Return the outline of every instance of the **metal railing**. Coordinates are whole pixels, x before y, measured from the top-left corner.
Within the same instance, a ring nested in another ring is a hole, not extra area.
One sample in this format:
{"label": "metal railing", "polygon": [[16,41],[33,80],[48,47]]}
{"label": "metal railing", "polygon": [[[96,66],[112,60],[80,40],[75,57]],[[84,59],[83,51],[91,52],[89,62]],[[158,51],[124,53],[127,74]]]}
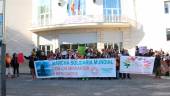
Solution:
{"label": "metal railing", "polygon": [[65,19],[64,22],[59,23],[62,24],[60,23],[65,24],[75,24],[90,23],[119,23],[128,22],[128,19],[124,16],[104,16],[100,15],[99,17],[99,15],[95,16],[91,16],[85,15],[87,16],[70,16]]}
{"label": "metal railing", "polygon": [[120,16],[104,16],[104,22],[109,23],[118,23],[125,22],[127,21]]}
{"label": "metal railing", "polygon": [[[83,16],[77,15],[75,16],[69,16],[65,18],[59,22],[58,21],[48,24],[42,24],[44,25],[38,24],[33,24],[33,26],[43,26],[54,25],[58,25],[73,24],[78,24],[93,23],[127,23],[128,21],[127,17],[125,16],[109,16],[95,15],[87,15]],[[53,20],[52,17],[51,20]]]}

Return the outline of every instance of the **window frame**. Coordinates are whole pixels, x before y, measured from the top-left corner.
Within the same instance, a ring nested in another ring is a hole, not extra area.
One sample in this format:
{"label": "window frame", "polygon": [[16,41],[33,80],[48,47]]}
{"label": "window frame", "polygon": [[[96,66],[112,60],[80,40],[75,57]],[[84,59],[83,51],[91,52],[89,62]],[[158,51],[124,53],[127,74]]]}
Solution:
{"label": "window frame", "polygon": [[112,23],[115,22],[121,22],[121,17],[120,19],[121,13],[121,0],[103,0],[103,21],[106,22]]}
{"label": "window frame", "polygon": [[[109,0],[103,0],[103,14],[104,16],[113,16],[114,15],[114,16],[120,16],[121,15],[121,0],[110,0],[110,3],[108,3]],[[107,15],[108,11],[110,11],[111,12],[111,14]],[[116,3],[116,4],[113,4],[111,5],[110,3]],[[106,4],[110,4],[110,6]],[[112,6],[113,5],[113,6]]]}
{"label": "window frame", "polygon": [[[38,8],[38,23],[40,26],[49,25],[51,22],[51,15],[52,17],[51,13],[52,14],[51,10],[51,6],[52,0],[48,0],[49,3],[44,3],[43,0],[39,0],[38,1],[38,5],[39,3]],[[44,8],[43,12],[42,9],[42,8]],[[43,19],[41,18],[44,17]],[[47,0],[44,0],[45,1]]]}
{"label": "window frame", "polygon": [[165,14],[170,14],[170,0],[166,1],[164,1],[164,10]]}
{"label": "window frame", "polygon": [[166,28],[166,37],[167,41],[170,41],[170,28]]}

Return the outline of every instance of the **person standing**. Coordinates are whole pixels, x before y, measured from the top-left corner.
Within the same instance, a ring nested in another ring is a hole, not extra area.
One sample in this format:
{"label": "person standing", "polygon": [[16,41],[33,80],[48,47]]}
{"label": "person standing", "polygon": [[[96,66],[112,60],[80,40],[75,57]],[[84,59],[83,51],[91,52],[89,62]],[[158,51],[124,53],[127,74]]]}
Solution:
{"label": "person standing", "polygon": [[[131,73],[121,73],[120,76],[122,79],[129,78],[127,79],[131,79],[130,74]],[[122,53],[122,56],[129,56],[129,54],[128,50],[124,49]]]}
{"label": "person standing", "polygon": [[161,77],[160,78],[161,74],[161,67],[160,69],[161,65],[161,58],[160,53],[157,53],[155,57],[154,68],[155,73],[155,77],[156,79],[160,79]]}
{"label": "person standing", "polygon": [[119,79],[120,69],[120,57],[117,52],[115,57],[116,61],[116,79]]}
{"label": "person standing", "polygon": [[35,54],[32,53],[31,56],[28,57],[24,56],[25,58],[29,60],[29,67],[31,71],[32,79],[35,80],[36,79],[35,74],[35,73],[34,61],[38,60],[37,59],[35,55]]}
{"label": "person standing", "polygon": [[67,58],[68,56],[67,50],[62,49],[61,56],[62,54],[62,59],[69,59]]}
{"label": "person standing", "polygon": [[12,59],[11,64],[13,68],[13,72],[15,78],[16,74],[18,78],[19,76],[19,67],[18,58],[16,53],[14,53]]}
{"label": "person standing", "polygon": [[47,57],[44,52],[41,52],[41,54],[39,58],[39,60],[47,60]]}
{"label": "person standing", "polygon": [[7,78],[12,78],[13,72],[12,74],[11,61],[11,55],[10,57],[9,53],[6,53],[5,61],[6,63],[6,74]]}
{"label": "person standing", "polygon": [[166,69],[165,67],[166,71],[165,76],[170,76],[169,70],[170,62],[170,58],[169,53],[167,53],[164,58],[165,60]]}

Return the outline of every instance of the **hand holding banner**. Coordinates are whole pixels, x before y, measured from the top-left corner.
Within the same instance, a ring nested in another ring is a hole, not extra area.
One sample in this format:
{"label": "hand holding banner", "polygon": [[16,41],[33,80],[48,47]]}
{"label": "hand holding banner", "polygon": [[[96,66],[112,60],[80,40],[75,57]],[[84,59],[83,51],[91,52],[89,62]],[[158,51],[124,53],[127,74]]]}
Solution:
{"label": "hand holding banner", "polygon": [[71,78],[84,77],[116,77],[116,70],[115,59],[113,58],[106,59],[102,58],[104,59],[66,59],[56,60],[52,60],[36,61],[34,65],[35,65],[35,70],[37,78],[43,78],[60,77],[67,77]]}
{"label": "hand holding banner", "polygon": [[130,56],[121,56],[120,61],[120,72],[123,73],[127,73],[142,74],[151,74],[153,73],[153,69],[155,57],[147,57],[133,56],[134,57]]}

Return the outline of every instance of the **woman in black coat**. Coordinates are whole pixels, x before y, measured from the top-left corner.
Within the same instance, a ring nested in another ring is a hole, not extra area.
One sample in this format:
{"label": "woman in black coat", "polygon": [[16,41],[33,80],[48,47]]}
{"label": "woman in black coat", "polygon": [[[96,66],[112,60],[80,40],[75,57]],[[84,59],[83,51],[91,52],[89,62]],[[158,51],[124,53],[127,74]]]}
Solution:
{"label": "woman in black coat", "polygon": [[25,58],[29,60],[29,67],[31,71],[33,81],[35,78],[35,72],[34,61],[36,61],[37,60],[35,55],[33,53],[32,55],[28,57],[24,56]]}
{"label": "woman in black coat", "polygon": [[155,57],[154,68],[155,78],[160,78],[161,74],[161,58],[160,53],[157,53]]}
{"label": "woman in black coat", "polygon": [[19,67],[18,58],[16,53],[14,53],[12,59],[11,64],[13,68],[13,73],[15,78],[16,74],[17,72],[17,77],[19,77]]}

